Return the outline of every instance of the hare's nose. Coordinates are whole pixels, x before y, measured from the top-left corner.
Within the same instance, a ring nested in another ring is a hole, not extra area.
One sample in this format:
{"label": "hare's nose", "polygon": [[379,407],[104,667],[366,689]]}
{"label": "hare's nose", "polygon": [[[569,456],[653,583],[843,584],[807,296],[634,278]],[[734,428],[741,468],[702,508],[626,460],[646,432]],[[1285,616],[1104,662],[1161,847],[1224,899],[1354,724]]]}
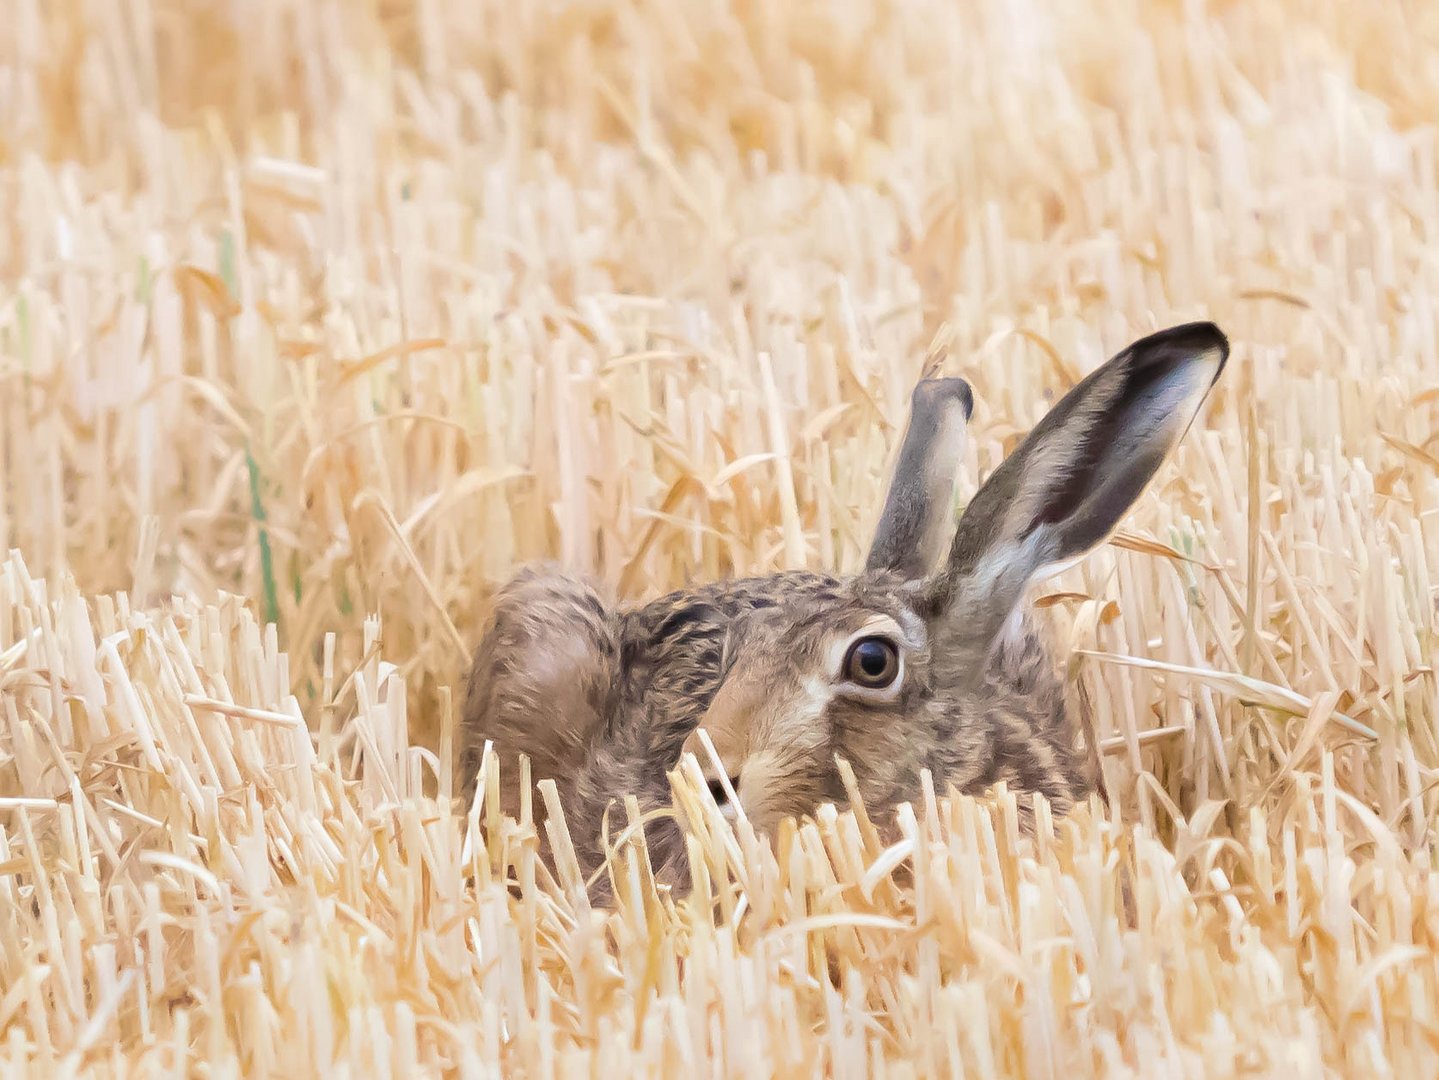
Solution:
{"label": "hare's nose", "polygon": [[[724,782],[717,777],[714,770],[714,764],[701,738],[701,729],[697,729],[688,736],[683,745],[683,752],[693,754],[700,766],[702,772],[707,778],[709,790],[716,803],[725,809],[731,801]],[[715,747],[724,766],[729,788],[737,793],[740,785],[740,769],[724,760],[724,751],[719,747]]]}
{"label": "hare's nose", "polygon": [[728,776],[728,791],[724,782],[717,779],[709,779],[708,784],[708,789],[712,798],[722,813],[727,816],[733,817],[735,813],[735,806],[729,795],[729,790],[734,790],[737,799],[740,782],[740,776]]}

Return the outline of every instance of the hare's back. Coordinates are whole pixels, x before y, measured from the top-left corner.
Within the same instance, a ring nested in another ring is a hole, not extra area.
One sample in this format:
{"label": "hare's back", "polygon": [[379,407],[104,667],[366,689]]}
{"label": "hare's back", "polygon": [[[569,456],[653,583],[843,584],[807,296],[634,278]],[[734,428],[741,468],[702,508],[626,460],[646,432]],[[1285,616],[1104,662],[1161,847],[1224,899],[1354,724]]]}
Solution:
{"label": "hare's back", "polygon": [[764,576],[725,579],[673,591],[623,612],[625,636],[657,649],[681,648],[696,630],[723,629],[749,612],[782,607],[794,601],[838,598],[843,594],[844,582],[838,577],[805,570],[791,570]]}

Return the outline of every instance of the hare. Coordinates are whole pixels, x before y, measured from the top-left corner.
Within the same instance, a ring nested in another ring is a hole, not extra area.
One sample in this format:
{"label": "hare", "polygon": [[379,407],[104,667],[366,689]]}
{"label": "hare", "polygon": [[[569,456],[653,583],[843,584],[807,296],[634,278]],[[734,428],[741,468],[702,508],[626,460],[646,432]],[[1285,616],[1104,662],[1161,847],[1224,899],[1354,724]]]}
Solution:
{"label": "hare", "polygon": [[[1030,584],[1076,563],[1109,537],[1183,437],[1228,360],[1228,340],[1213,323],[1191,323],[1139,339],[1082,380],[1051,409],[954,519],[955,480],[973,400],[963,379],[922,380],[912,394],[910,418],[863,571],[847,578],[799,570],[719,582],[672,593],[642,606],[617,608],[591,584],[553,568],[525,569],[500,591],[474,660],[462,718],[459,788],[470,799],[486,739],[502,757],[503,807],[512,814],[518,802],[515,755],[528,754],[535,779],[555,779],[581,866],[588,873],[604,859],[602,820],[610,803],[632,793],[644,812],[669,805],[668,773],[688,750],[711,770],[696,733],[706,731],[744,814],[759,831],[770,831],[783,818],[847,799],[836,758],[848,761],[872,816],[917,795],[921,771],[929,769],[937,788],[979,794],[1001,780],[1020,793],[1041,793],[1060,815],[1091,793],[1095,781],[1066,710],[1063,682],[1023,599]],[[683,832],[661,814],[645,831],[657,877],[681,886],[685,868]],[[712,776],[711,789],[722,799],[725,785]],[[624,823],[612,813],[611,834]]]}

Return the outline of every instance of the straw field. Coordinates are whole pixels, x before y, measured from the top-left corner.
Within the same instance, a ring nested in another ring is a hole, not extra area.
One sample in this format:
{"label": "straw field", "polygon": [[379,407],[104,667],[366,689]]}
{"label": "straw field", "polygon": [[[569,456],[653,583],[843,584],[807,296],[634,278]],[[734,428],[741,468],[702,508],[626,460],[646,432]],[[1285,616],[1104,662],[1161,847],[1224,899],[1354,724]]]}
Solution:
{"label": "straw field", "polygon": [[[763,2],[755,0],[8,0],[0,33],[0,607],[0,1071],[6,1076],[521,1076],[1418,1077],[1439,1075],[1439,695],[1435,672],[1439,554],[1439,6],[1415,2],[1058,0]],[[642,848],[625,839],[612,860],[617,906],[592,910],[571,861],[540,861],[534,822],[500,819],[491,782],[474,806],[450,807],[456,702],[490,595],[525,560],[554,557],[636,600],[688,582],[785,567],[856,568],[915,379],[927,369],[968,378],[977,398],[961,485],[965,496],[1066,387],[1138,335],[1197,317],[1221,324],[1235,353],[1204,414],[1114,542],[1040,590],[1076,698],[1089,703],[1110,797],[1020,837],[1013,796],[963,800],[921,788],[885,848],[865,814],[824,809],[768,842],[726,824],[691,773],[675,781],[698,869],[689,899],[654,888]]]}

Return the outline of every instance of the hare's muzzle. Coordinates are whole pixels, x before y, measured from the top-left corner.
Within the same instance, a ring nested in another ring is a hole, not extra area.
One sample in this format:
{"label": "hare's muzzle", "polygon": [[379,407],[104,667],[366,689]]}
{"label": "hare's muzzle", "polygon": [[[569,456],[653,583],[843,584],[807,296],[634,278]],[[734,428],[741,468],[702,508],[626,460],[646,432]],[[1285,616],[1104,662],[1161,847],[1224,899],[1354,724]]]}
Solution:
{"label": "hare's muzzle", "polygon": [[[709,790],[715,801],[727,815],[732,815],[734,810],[733,803],[737,796],[741,782],[738,758],[733,753],[726,755],[726,748],[721,745],[723,737],[718,740],[702,726],[690,734],[683,745],[683,752],[694,755],[708,783]],[[716,769],[715,757],[719,759],[720,770]]]}

